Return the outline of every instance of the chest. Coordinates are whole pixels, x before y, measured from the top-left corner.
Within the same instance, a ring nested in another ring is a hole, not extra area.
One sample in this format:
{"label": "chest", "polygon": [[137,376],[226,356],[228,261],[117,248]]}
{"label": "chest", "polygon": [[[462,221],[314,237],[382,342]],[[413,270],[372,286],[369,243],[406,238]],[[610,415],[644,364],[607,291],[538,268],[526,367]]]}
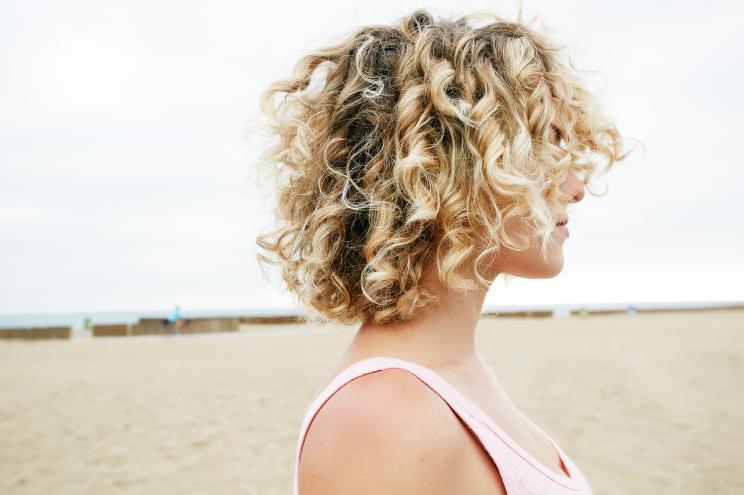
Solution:
{"label": "chest", "polygon": [[444,377],[497,425],[518,445],[545,467],[557,474],[569,475],[559,455],[548,438],[534,428],[525,418],[495,379],[487,374],[480,376],[465,377],[454,375]]}

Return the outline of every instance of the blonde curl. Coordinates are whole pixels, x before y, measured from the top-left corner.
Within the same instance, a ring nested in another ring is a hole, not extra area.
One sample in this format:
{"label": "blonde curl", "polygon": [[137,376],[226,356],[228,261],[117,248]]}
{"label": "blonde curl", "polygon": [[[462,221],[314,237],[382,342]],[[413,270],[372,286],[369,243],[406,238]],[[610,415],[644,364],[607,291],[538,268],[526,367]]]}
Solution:
{"label": "blonde curl", "polygon": [[[511,238],[504,227],[512,217],[530,218],[545,258],[556,213],[572,200],[558,188],[572,167],[588,187],[600,161],[606,162],[605,170],[624,157],[619,131],[604,114],[563,51],[528,26],[491,15],[490,22],[480,26],[471,25],[476,16],[438,20],[421,8],[392,25],[362,27],[338,43],[306,54],[296,63],[292,77],[272,83],[262,95],[261,106],[272,141],[266,146],[259,162],[276,178],[276,229],[257,237],[259,263],[278,264],[288,288],[319,318],[351,323],[367,320],[383,322],[406,320],[437,298],[421,285],[424,261],[434,255],[439,280],[452,289],[473,287],[473,280],[461,275],[469,263],[478,284],[489,284],[480,271],[480,263],[504,247],[521,251],[528,246]],[[549,136],[554,123],[561,143],[552,142]],[[476,240],[486,241],[486,251],[475,253]]]}

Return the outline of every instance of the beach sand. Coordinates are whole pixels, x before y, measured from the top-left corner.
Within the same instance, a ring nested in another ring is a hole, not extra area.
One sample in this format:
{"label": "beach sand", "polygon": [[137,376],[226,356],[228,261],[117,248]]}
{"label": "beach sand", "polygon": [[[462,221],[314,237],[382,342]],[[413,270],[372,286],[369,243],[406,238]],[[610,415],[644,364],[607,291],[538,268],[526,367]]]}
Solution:
{"label": "beach sand", "polygon": [[[311,401],[353,335],[353,327],[325,326],[319,329],[293,325],[256,325],[234,334],[117,338],[64,341],[0,341],[0,493],[7,495],[156,494],[290,494],[298,428]],[[482,318],[477,339],[478,348],[518,407],[553,438],[584,472],[596,495],[661,494],[742,494],[744,485],[744,311],[721,311],[579,317],[558,319]]]}

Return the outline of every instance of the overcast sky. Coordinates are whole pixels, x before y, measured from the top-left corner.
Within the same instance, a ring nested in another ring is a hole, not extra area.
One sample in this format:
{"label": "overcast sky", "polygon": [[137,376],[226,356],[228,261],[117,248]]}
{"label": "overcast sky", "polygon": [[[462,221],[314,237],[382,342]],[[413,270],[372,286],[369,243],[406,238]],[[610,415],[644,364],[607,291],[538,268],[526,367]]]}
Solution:
{"label": "overcast sky", "polygon": [[[255,234],[269,226],[271,207],[255,184],[251,161],[257,151],[241,141],[242,126],[258,109],[259,92],[272,80],[287,76],[298,56],[364,24],[389,23],[422,5],[417,2],[369,2],[127,1],[3,1],[0,10],[0,313],[79,311],[167,310],[179,302],[184,310],[293,307],[293,300],[282,288],[276,270],[266,282],[255,260]],[[588,1],[524,1],[525,16],[539,15],[554,37],[567,43],[580,68],[599,72],[592,82],[623,134],[642,140],[646,150],[619,164],[603,182],[610,191],[600,199],[589,196],[569,209],[571,237],[565,242],[565,269],[551,280],[514,280],[506,289],[500,277],[488,297],[487,304],[733,300],[744,300],[744,252],[742,126],[744,80],[740,23],[744,13],[737,2],[602,2]],[[427,2],[433,14],[450,16],[490,7],[513,19],[517,2],[456,2]]]}

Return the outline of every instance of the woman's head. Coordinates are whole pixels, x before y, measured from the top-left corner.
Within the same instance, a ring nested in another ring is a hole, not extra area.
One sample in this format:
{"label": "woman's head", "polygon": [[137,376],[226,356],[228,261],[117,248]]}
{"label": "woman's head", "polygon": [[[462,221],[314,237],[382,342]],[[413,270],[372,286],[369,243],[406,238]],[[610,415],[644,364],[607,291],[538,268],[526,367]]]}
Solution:
{"label": "woman's head", "polygon": [[259,236],[257,243],[267,253],[258,255],[260,261],[280,264],[287,287],[320,316],[349,323],[366,320],[384,322],[409,319],[420,309],[437,298],[420,284],[425,265],[433,262],[440,282],[453,290],[488,286],[498,272],[531,278],[553,276],[562,269],[561,234],[554,226],[566,216],[566,206],[581,197],[601,158],[610,166],[621,157],[621,139],[616,127],[599,110],[596,101],[573,70],[565,54],[527,26],[493,17],[488,24],[476,26],[472,15],[455,20],[436,20],[427,12],[420,9],[392,26],[370,26],[359,29],[339,43],[314,51],[298,60],[291,78],[273,83],[262,96],[262,110],[271,119],[268,126],[275,140],[265,151],[262,160],[270,165],[278,180],[277,231]]}
{"label": "woman's head", "polygon": [[[564,261],[562,247],[569,234],[567,226],[569,214],[565,211],[556,215],[558,219],[552,232],[547,251],[543,252],[539,240],[531,229],[528,219],[524,216],[514,217],[508,221],[505,230],[513,234],[530,238],[530,242],[527,248],[515,250],[508,247],[503,247],[495,254],[489,258],[485,277],[492,280],[500,273],[526,278],[550,278],[555,276],[562,270]],[[573,198],[573,202],[579,202],[584,197],[585,191],[584,184],[573,170],[569,170],[566,180],[559,186],[563,193]]]}

